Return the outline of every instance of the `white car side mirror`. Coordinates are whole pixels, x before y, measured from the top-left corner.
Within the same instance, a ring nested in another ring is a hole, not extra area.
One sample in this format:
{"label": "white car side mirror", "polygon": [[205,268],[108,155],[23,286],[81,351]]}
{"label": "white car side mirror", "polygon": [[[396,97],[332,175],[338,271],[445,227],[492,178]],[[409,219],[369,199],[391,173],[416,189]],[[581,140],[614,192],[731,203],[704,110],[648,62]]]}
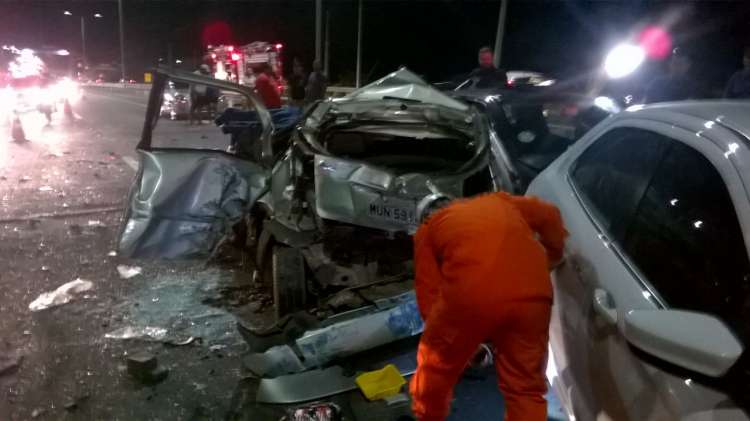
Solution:
{"label": "white car side mirror", "polygon": [[626,315],[624,323],[624,337],[634,346],[646,352],[673,364],[712,377],[719,377],[726,373],[739,358],[744,350],[743,346],[725,324],[717,318],[707,314],[688,311],[672,310],[633,310]]}

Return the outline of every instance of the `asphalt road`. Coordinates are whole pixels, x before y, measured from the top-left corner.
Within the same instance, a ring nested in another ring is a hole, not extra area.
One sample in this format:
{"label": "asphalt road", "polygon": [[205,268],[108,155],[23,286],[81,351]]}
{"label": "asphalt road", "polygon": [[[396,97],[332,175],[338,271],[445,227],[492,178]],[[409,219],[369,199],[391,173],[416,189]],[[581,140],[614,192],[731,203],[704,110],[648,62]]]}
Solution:
{"label": "asphalt road", "polygon": [[[267,294],[250,283],[252,275],[235,264],[195,262],[129,261],[114,253],[124,203],[138,166],[135,149],[144,121],[146,96],[144,92],[94,89],[73,107],[77,117],[71,122],[57,112],[49,126],[36,111],[22,117],[28,143],[12,143],[7,125],[0,128],[0,420],[279,420],[280,408],[258,408],[252,401],[254,385],[242,370],[239,358],[247,349],[235,327],[235,316],[263,321],[270,315]],[[480,380],[465,380],[457,387],[454,419],[501,419],[502,403],[491,376]],[[189,143],[224,149],[227,140],[211,125],[189,127],[185,121],[163,121],[157,131],[164,146],[180,142],[175,133],[185,133]],[[169,373],[165,381],[148,386],[130,376],[125,363],[129,355],[149,351]],[[36,312],[29,307],[40,295],[77,279],[91,282],[91,289],[74,294],[68,303]],[[157,338],[117,339],[125,328],[137,333],[147,327]],[[138,266],[142,273],[125,280],[117,272],[117,265]]]}
{"label": "asphalt road", "polygon": [[[234,315],[244,311],[252,291],[249,274],[234,268],[207,267],[202,263],[129,262],[113,254],[122,210],[137,165],[135,147],[143,126],[146,96],[142,93],[120,93],[92,90],[75,106],[76,120],[68,121],[58,112],[49,126],[36,111],[22,117],[28,143],[12,143],[7,125],[0,127],[0,251],[0,420],[187,420],[226,419],[231,412],[232,398],[242,377],[238,357],[246,349],[234,325]],[[155,386],[146,386],[130,377],[126,369],[126,356],[145,351],[155,354],[161,367],[169,369],[168,378]],[[92,282],[93,288],[75,295],[69,303],[33,313],[28,306],[43,293],[80,278]],[[166,330],[166,337],[159,340],[105,338],[106,334],[125,328],[153,327]],[[115,268],[121,264],[139,266],[142,274],[123,280]],[[193,337],[191,344],[174,346]]]}

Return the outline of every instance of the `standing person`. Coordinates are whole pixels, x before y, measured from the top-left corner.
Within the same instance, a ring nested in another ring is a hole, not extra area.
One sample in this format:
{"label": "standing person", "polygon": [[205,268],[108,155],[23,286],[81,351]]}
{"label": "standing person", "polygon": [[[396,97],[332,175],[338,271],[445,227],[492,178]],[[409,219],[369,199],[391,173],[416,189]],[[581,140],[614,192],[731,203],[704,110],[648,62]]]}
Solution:
{"label": "standing person", "polygon": [[328,85],[328,78],[322,71],[322,66],[320,62],[316,60],[313,64],[313,71],[310,75],[305,90],[305,103],[308,104],[318,100],[321,100],[325,98],[326,92]]}
{"label": "standing person", "polygon": [[472,87],[477,89],[500,88],[504,88],[508,86],[507,75],[505,71],[496,67],[493,62],[494,54],[493,50],[489,47],[482,47],[478,53],[478,59],[479,67],[472,71],[469,76],[474,82]]}
{"label": "standing person", "polygon": [[644,97],[644,103],[649,103],[686,100],[696,98],[700,96],[699,89],[696,82],[690,73],[692,68],[692,60],[688,53],[682,48],[675,48],[670,59],[668,75],[655,78],[647,87]]}
{"label": "standing person", "polygon": [[289,80],[290,91],[290,95],[293,105],[301,107],[305,99],[305,87],[307,80],[304,70],[300,62],[296,59],[294,59],[293,72]]}
{"label": "standing person", "polygon": [[725,90],[724,97],[727,98],[750,98],[750,47],[745,47],[743,57],[743,69],[738,71],[730,78]]}
{"label": "standing person", "polygon": [[[192,125],[197,114],[198,118],[198,124],[202,124],[202,117],[200,114],[200,109],[207,109],[209,121],[212,118],[215,111],[219,96],[216,89],[202,84],[191,84],[189,92],[190,99],[189,122]],[[211,77],[210,68],[207,64],[203,64],[194,73],[202,76]]]}
{"label": "standing person", "polygon": [[274,109],[281,108],[281,98],[277,88],[277,83],[273,74],[273,71],[268,63],[262,63],[259,69],[260,74],[258,76],[255,81],[255,89],[266,107],[270,109]]}
{"label": "standing person", "polygon": [[[561,260],[566,234],[558,208],[535,198],[512,196],[506,193],[491,193],[474,198],[460,200],[434,212],[421,226],[415,236],[415,288],[420,312],[425,322],[425,328],[418,349],[416,373],[410,384],[414,413],[420,421],[442,420],[448,415],[453,387],[480,345],[489,339],[495,347],[495,364],[506,407],[505,421],[546,421],[546,391],[545,368],[552,297],[549,269],[552,263]],[[419,217],[424,219],[424,204],[419,204]]]}

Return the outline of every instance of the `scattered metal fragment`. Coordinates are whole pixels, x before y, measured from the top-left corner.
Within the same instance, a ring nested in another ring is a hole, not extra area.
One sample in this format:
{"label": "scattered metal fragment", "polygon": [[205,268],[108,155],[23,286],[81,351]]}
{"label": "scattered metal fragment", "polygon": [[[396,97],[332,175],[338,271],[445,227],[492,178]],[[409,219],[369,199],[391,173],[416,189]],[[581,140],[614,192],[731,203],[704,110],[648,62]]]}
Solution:
{"label": "scattered metal fragment", "polygon": [[75,280],[62,285],[53,291],[43,293],[29,304],[28,308],[32,311],[40,311],[49,308],[65,304],[73,300],[75,294],[90,290],[93,286],[92,282],[78,278]]}
{"label": "scattered metal fragment", "polygon": [[167,335],[167,329],[159,327],[146,326],[142,327],[130,326],[126,326],[106,334],[105,333],[105,338],[112,339],[140,339],[160,341],[164,340]]}
{"label": "scattered metal fragment", "polygon": [[138,275],[142,274],[142,268],[138,266],[117,265],[117,269],[119,276],[123,279],[129,279]]}

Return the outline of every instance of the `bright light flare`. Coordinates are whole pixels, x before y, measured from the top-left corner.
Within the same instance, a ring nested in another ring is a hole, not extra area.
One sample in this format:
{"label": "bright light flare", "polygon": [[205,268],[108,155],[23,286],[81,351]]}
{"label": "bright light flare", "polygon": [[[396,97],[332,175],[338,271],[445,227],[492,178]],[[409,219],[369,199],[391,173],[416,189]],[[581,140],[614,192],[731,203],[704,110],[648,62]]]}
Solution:
{"label": "bright light flare", "polygon": [[283,47],[284,46],[280,43],[277,43],[275,46],[276,50],[281,50]]}
{"label": "bright light flare", "polygon": [[35,55],[33,50],[27,49],[22,49],[19,53],[15,60],[9,63],[8,70],[13,78],[22,78],[41,75],[44,65],[41,59]]}
{"label": "bright light flare", "polygon": [[231,55],[231,59],[234,61],[238,61],[240,58],[240,54],[236,53],[232,53]]}
{"label": "bright light flare", "polygon": [[616,113],[620,111],[620,107],[618,106],[614,100],[608,97],[601,96],[594,99],[594,105],[607,112],[612,113]]}
{"label": "bright light flare", "polygon": [[55,52],[56,55],[61,56],[69,56],[70,54],[70,52],[68,50],[64,49],[60,49]]}
{"label": "bright light flare", "polygon": [[604,69],[608,76],[613,79],[620,78],[627,76],[634,72],[643,62],[646,56],[644,51],[641,47],[630,44],[620,44],[611,50],[607,56],[604,63]]}
{"label": "bright light flare", "polygon": [[99,13],[95,13],[93,16],[95,17],[93,18],[103,18],[103,15]]}
{"label": "bright light flare", "polygon": [[53,94],[55,98],[59,101],[63,101],[67,100],[71,104],[79,100],[81,96],[81,90],[78,83],[68,78],[64,78],[57,83],[57,84],[53,86]]}
{"label": "bright light flare", "polygon": [[72,16],[72,12],[71,12],[67,10],[66,10],[62,13],[67,16]]}
{"label": "bright light flare", "polygon": [[644,49],[647,56],[653,59],[664,59],[669,55],[672,49],[672,40],[667,31],[659,27],[651,26],[644,29],[639,36],[639,45]]}

